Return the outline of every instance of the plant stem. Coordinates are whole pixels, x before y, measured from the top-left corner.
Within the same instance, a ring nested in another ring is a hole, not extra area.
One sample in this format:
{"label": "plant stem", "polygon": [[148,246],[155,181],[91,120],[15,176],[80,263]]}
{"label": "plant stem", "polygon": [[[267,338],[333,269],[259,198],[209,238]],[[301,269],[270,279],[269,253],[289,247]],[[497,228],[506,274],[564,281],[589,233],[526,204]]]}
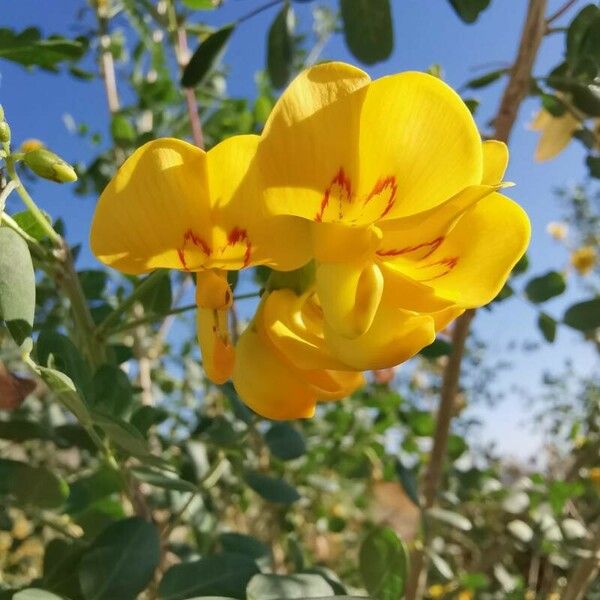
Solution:
{"label": "plant stem", "polygon": [[[423,509],[429,508],[436,502],[447,452],[447,445],[452,418],[455,399],[458,392],[462,362],[471,323],[475,315],[475,310],[468,310],[456,320],[452,337],[452,351],[443,373],[441,394],[437,417],[432,450],[424,478]],[[547,0],[530,0],[516,56],[494,122],[495,129],[494,138],[506,143],[514,126],[520,106],[528,93],[532,70],[546,27],[545,17]],[[407,585],[406,600],[415,600],[421,597],[427,581],[426,557],[424,551],[427,541],[426,536],[423,545],[413,550],[411,558],[411,568]]]}
{"label": "plant stem", "polygon": [[286,0],[271,0],[271,1],[243,15],[236,20],[234,24],[238,25],[269,9],[274,6],[282,3]]}
{"label": "plant stem", "polygon": [[134,306],[137,301],[150,289],[154,286],[159,279],[166,276],[164,270],[156,270],[146,277],[119,306],[117,306],[114,310],[96,329],[96,336],[103,337],[113,324],[117,322],[120,316]]}
{"label": "plant stem", "polygon": [[584,600],[589,586],[595,578],[600,569],[600,521],[591,530],[592,542],[589,549],[590,553],[588,557],[581,559],[573,571],[561,598],[564,600]]}
{"label": "plant stem", "polygon": [[549,16],[546,20],[546,25],[549,25],[558,19],[572,7],[578,0],[567,0],[556,12]]}
{"label": "plant stem", "polygon": [[61,248],[63,244],[62,238],[55,230],[33,200],[22,183],[16,171],[14,160],[9,156],[6,160],[7,172],[24,204],[52,242],[57,248]]}
{"label": "plant stem", "polygon": [[6,200],[10,194],[16,187],[16,183],[11,180],[6,185],[2,190],[0,194],[0,216],[4,212]]}
{"label": "plant stem", "polygon": [[[160,320],[167,316],[177,315],[186,312],[197,309],[197,304],[193,303],[171,309],[167,312],[160,315],[151,315],[124,323],[106,332],[106,335],[113,335],[136,328],[141,325],[149,324]],[[260,292],[252,292],[235,296],[232,300],[237,301],[248,299],[260,297]]]}

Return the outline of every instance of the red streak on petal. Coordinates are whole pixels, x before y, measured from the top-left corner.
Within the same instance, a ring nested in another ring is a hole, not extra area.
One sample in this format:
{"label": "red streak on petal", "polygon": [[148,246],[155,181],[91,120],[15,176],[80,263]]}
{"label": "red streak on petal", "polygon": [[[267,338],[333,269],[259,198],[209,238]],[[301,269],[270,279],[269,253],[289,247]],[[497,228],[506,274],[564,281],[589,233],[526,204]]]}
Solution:
{"label": "red streak on petal", "polygon": [[412,253],[424,248],[429,248],[425,255],[421,257],[421,260],[427,258],[437,250],[443,241],[445,236],[441,236],[431,241],[421,243],[421,244],[406,247],[398,249],[383,250],[377,251],[377,255],[384,257],[398,256]]}
{"label": "red streak on petal", "polygon": [[210,256],[211,252],[210,248],[206,242],[192,230],[188,229],[184,234],[183,239],[183,246],[177,250],[179,259],[184,269],[188,271],[188,269],[185,257],[185,252],[186,246],[190,243],[199,248],[206,256]]}
{"label": "red streak on petal", "polygon": [[442,277],[446,275],[452,271],[455,267],[459,261],[459,257],[449,257],[432,263],[427,264],[420,267],[421,269],[440,265],[446,267],[445,271],[433,277],[425,279],[419,281],[425,282],[434,280]]}
{"label": "red streak on petal", "polygon": [[246,230],[238,227],[234,227],[228,234],[228,245],[233,245],[237,243],[245,243],[246,247],[243,265],[248,266],[250,262],[252,245]]}
{"label": "red streak on petal", "polygon": [[364,205],[368,204],[371,200],[379,195],[387,189],[390,189],[390,196],[386,206],[380,216],[380,218],[386,215],[393,206],[395,201],[397,190],[396,176],[389,176],[384,178],[379,179],[371,191],[364,200]]}
{"label": "red streak on petal", "polygon": [[321,222],[324,214],[324,212],[328,205],[332,191],[337,187],[338,188],[339,214],[340,220],[342,216],[342,201],[344,200],[349,201],[352,196],[352,188],[350,178],[345,173],[343,167],[341,167],[324,192],[320,207],[314,219],[317,222]]}
{"label": "red streak on petal", "polygon": [[189,270],[186,263],[184,251],[183,249],[177,249],[178,256],[183,268],[187,271]]}

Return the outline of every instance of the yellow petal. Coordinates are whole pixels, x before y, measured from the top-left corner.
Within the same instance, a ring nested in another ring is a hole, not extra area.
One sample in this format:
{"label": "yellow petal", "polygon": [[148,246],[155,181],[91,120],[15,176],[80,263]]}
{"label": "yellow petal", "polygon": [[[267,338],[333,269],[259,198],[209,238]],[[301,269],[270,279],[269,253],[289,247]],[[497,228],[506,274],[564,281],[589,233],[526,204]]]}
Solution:
{"label": "yellow petal", "polygon": [[237,359],[234,367],[232,379],[240,398],[254,411],[266,418],[280,420],[287,419],[308,418],[313,416],[317,399],[315,390],[300,376],[298,371],[289,366],[264,335],[258,331],[257,324],[253,323],[241,335],[236,347]]}
{"label": "yellow petal", "polygon": [[329,212],[335,213],[351,199],[353,186],[357,184],[359,150],[357,145],[361,105],[365,87],[369,82],[369,76],[357,68],[342,63],[330,62],[303,71],[288,87],[276,104],[265,127],[258,154],[261,173],[266,190],[266,201],[273,214],[292,214],[308,219],[328,220]]}
{"label": "yellow petal", "polygon": [[507,167],[509,158],[508,147],[503,142],[495,140],[483,141],[482,147],[483,151],[483,168],[482,183],[494,186],[501,183]]}
{"label": "yellow petal", "polygon": [[359,147],[361,156],[359,195],[366,199],[379,184],[393,177],[395,188],[391,206],[385,208],[384,218],[396,218],[424,211],[440,204],[464,188],[481,182],[483,165],[481,140],[471,113],[456,92],[438,78],[424,73],[408,72],[382,78],[369,84],[361,110]]}
{"label": "yellow petal", "polygon": [[383,277],[378,266],[368,261],[358,263],[321,263],[317,265],[316,276],[316,289],[324,313],[325,321],[339,334],[348,338],[354,338],[363,334],[371,325],[380,302],[383,291]]}
{"label": "yellow petal", "polygon": [[209,380],[217,384],[223,384],[232,376],[235,360],[235,351],[229,336],[228,317],[228,310],[217,310],[198,307],[197,329],[204,370]]}
{"label": "yellow petal", "polygon": [[225,271],[211,269],[207,270],[199,271],[196,276],[196,302],[199,307],[210,309],[225,309],[230,307],[232,303],[232,296],[229,284],[227,280],[227,275]]}
{"label": "yellow petal", "polygon": [[322,262],[338,262],[361,261],[372,258],[381,243],[382,233],[378,227],[372,226],[365,227],[349,226],[343,223],[316,223],[311,225],[312,245],[315,260]]}
{"label": "yellow petal", "polygon": [[541,113],[533,124],[533,128],[541,130],[541,136],[538,142],[535,154],[535,160],[540,162],[552,159],[568,146],[571,141],[573,134],[580,126],[579,121],[568,110],[561,117],[554,117],[545,111],[541,111]]}
{"label": "yellow petal", "polygon": [[134,152],[125,162],[100,196],[92,224],[90,240],[92,251],[104,263],[126,273],[136,274],[157,268],[198,269],[207,263],[210,250],[210,211],[205,153],[196,147],[179,140],[166,138],[149,142]]}
{"label": "yellow petal", "polygon": [[344,369],[349,368],[334,357],[326,346],[323,335],[323,312],[314,300],[312,291],[298,297],[293,291],[287,289],[272,291],[262,300],[262,322],[265,330],[272,344],[296,367],[303,370]]}
{"label": "yellow petal", "polygon": [[319,402],[339,400],[349,396],[355,391],[365,385],[366,381],[364,376],[361,372],[351,371],[317,370],[303,372],[303,377],[314,387]]}
{"label": "yellow petal", "polygon": [[411,265],[406,262],[401,266],[404,274],[432,288],[436,296],[449,301],[463,308],[472,308],[486,304],[496,296],[508,278],[511,270],[526,250],[530,236],[530,225],[528,217],[521,207],[501,194],[493,193],[466,211],[436,250],[425,258]]}
{"label": "yellow petal", "polygon": [[382,304],[379,309],[371,326],[366,333],[351,340],[340,335],[326,323],[325,328],[325,339],[333,354],[345,363],[358,370],[375,370],[391,367],[404,362],[424,347],[432,343],[435,338],[434,319],[428,315],[420,315]]}
{"label": "yellow petal", "polygon": [[232,136],[208,151],[208,174],[213,212],[213,220],[211,265],[227,269],[236,269],[257,264],[265,264],[280,270],[292,270],[300,267],[311,259],[310,234],[307,223],[300,219],[288,216],[272,216],[266,212],[258,177],[258,171],[251,167],[260,138],[254,135]]}

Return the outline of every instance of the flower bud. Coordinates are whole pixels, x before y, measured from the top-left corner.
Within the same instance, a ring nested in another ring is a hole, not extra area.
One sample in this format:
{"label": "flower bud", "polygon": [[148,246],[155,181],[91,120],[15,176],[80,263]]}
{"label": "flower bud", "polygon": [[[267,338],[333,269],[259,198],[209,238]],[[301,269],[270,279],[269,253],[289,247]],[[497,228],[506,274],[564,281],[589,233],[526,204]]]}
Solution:
{"label": "flower bud", "polygon": [[0,121],[4,121],[5,119],[5,115],[4,110],[2,105],[0,105]]}
{"label": "flower bud", "polygon": [[20,147],[20,151],[26,153],[39,149],[44,147],[44,144],[40,140],[33,138],[24,140]]}
{"label": "flower bud", "polygon": [[11,133],[9,125],[4,121],[0,121],[0,142],[2,143],[6,143],[10,142],[11,137]]}
{"label": "flower bud", "polygon": [[44,148],[38,148],[25,154],[23,160],[30,169],[40,177],[61,183],[68,182],[72,182],[77,180],[77,176],[73,168],[67,163],[55,154]]}

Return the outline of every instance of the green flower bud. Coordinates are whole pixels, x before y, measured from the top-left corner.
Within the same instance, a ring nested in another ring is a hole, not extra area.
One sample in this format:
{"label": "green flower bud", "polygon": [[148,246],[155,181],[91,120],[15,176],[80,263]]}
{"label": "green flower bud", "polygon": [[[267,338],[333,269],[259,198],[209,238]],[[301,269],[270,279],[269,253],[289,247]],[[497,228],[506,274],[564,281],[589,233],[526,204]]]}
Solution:
{"label": "green flower bud", "polygon": [[11,133],[9,125],[4,121],[0,121],[0,142],[3,143],[9,143],[11,138]]}
{"label": "green flower bud", "polygon": [[45,148],[39,148],[28,152],[24,156],[23,161],[30,169],[40,177],[61,183],[68,182],[72,182],[77,180],[77,175],[72,167],[58,156]]}
{"label": "green flower bud", "polygon": [[0,105],[0,121],[4,121],[5,119],[5,115],[4,110],[2,105]]}

